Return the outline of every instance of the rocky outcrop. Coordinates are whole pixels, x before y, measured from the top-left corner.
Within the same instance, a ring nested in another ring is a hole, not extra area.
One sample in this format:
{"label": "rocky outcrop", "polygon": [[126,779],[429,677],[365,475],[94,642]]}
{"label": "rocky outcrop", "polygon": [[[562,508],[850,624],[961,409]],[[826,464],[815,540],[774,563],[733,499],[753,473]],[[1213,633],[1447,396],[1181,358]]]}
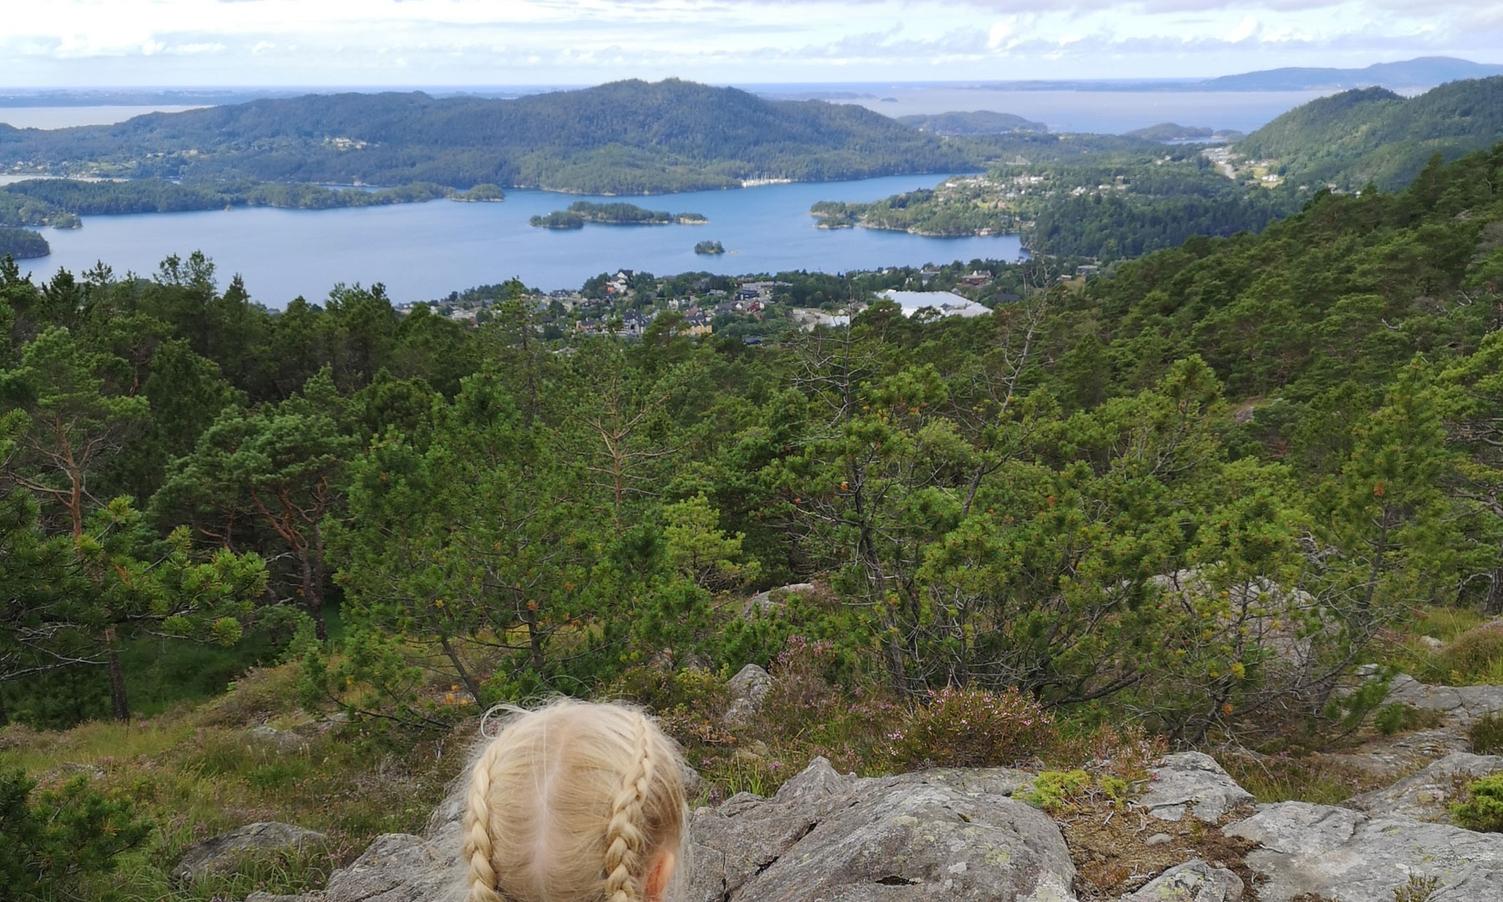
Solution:
{"label": "rocky outcrop", "polygon": [[1135,892],[1122,898],[1121,902],[1242,902],[1245,889],[1243,882],[1236,874],[1228,869],[1214,866],[1202,860],[1196,859],[1169,869]]}
{"label": "rocky outcrop", "polygon": [[[883,778],[843,776],[820,757],[768,799],[744,793],[692,815],[687,867],[677,899],[687,902],[927,902],[931,900],[991,900],[998,902],[1076,902],[1078,873],[1058,823],[1016,797],[1034,782],[1031,773],[1008,769],[941,769]],[[1353,799],[1354,808],[1293,802],[1259,805],[1208,756],[1185,752],[1160,759],[1145,793],[1123,814],[1148,849],[1175,849],[1174,832],[1221,837],[1210,852],[1155,853],[1158,863],[1124,888],[1149,880],[1120,902],[1284,902],[1316,898],[1330,902],[1393,902],[1396,890],[1416,882],[1431,891],[1425,902],[1495,902],[1503,897],[1503,834],[1481,834],[1411,816],[1435,814],[1427,793],[1451,774],[1474,774],[1493,766],[1494,759],[1457,755],[1384,791]],[[256,897],[253,902],[436,902],[459,898],[459,804],[453,799],[438,808],[424,835],[386,834],[352,864],[334,873],[325,892],[298,897]],[[1163,842],[1156,841],[1151,818],[1161,819]]]}
{"label": "rocky outcrop", "polygon": [[246,825],[189,847],[172,872],[173,879],[180,884],[188,884],[210,875],[236,872],[249,859],[287,853],[298,853],[325,846],[329,840],[326,835],[289,824],[274,822],[260,822]]}
{"label": "rocky outcrop", "polygon": [[818,759],[770,800],[738,795],[716,809],[696,811],[691,831],[694,873],[685,898],[691,902],[765,902],[798,899],[856,902],[860,900],[1028,900],[1046,902],[1073,900],[1074,865],[1058,826],[1042,812],[1010,797],[1029,782],[1029,775],[1013,770],[931,771],[891,778],[867,779],[838,775],[824,759]]}
{"label": "rocky outcrop", "polygon": [[1254,816],[1225,828],[1225,834],[1257,842],[1260,847],[1246,854],[1246,863],[1265,880],[1257,887],[1259,902],[1286,902],[1301,898],[1317,898],[1341,902],[1392,902],[1398,889],[1413,880],[1434,881],[1434,890],[1426,902],[1495,902],[1503,897],[1503,834],[1482,834],[1451,826],[1426,823],[1407,818],[1374,818],[1347,808],[1296,802],[1262,805]]}
{"label": "rocky outcrop", "polygon": [[1234,781],[1210,756],[1195,751],[1165,756],[1151,771],[1152,780],[1146,793],[1136,801],[1138,806],[1151,816],[1162,820],[1177,821],[1187,815],[1208,823],[1216,823],[1232,810],[1253,801],[1253,796]]}
{"label": "rocky outcrop", "polygon": [[1446,821],[1449,817],[1448,804],[1455,796],[1458,783],[1503,771],[1503,757],[1476,755],[1464,752],[1456,752],[1438,760],[1390,786],[1353,797],[1345,805],[1375,816],[1404,817],[1433,822]]}

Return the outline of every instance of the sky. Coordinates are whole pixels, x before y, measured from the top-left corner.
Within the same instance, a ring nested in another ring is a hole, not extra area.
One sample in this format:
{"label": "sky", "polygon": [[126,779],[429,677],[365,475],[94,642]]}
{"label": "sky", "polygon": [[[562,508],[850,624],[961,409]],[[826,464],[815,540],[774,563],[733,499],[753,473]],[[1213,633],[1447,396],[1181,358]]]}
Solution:
{"label": "sky", "polygon": [[0,0],[0,87],[580,85],[628,77],[679,77],[720,84],[1198,77],[1290,65],[1358,66],[1425,55],[1450,55],[1503,64],[1503,0],[1089,0],[447,0]]}

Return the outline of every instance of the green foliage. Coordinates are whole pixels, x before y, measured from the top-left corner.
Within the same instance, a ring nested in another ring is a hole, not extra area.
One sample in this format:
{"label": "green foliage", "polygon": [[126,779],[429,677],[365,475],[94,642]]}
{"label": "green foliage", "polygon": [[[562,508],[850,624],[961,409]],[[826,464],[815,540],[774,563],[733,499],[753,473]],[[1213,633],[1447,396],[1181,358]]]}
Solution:
{"label": "green foliage", "polygon": [[81,882],[114,869],[120,856],[144,842],[152,826],[138,816],[128,802],[109,798],[92,788],[85,777],[77,777],[57,789],[33,795],[34,784],[18,771],[0,771],[0,898],[47,900],[77,898]]}
{"label": "green foliage", "polygon": [[1417,708],[1401,703],[1391,703],[1379,708],[1374,719],[1374,725],[1381,734],[1389,736],[1399,733],[1438,726],[1443,717],[1436,712]]}
{"label": "green foliage", "polygon": [[1472,782],[1466,786],[1464,799],[1451,805],[1451,814],[1457,824],[1467,829],[1483,832],[1503,832],[1503,775],[1494,774]]}

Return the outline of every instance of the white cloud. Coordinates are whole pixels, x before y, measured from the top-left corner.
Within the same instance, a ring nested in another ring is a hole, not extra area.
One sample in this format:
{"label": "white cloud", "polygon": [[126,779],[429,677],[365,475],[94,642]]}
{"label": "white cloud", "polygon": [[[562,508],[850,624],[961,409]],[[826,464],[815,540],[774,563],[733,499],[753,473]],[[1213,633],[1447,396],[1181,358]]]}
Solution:
{"label": "white cloud", "polygon": [[40,0],[7,4],[0,53],[11,83],[166,84],[391,84],[384,70],[403,60],[402,81],[412,84],[590,83],[618,77],[675,75],[719,82],[971,78],[1207,75],[1279,65],[1354,65],[1427,53],[1447,53],[1503,63],[1503,4],[1475,0],[1239,0],[617,0]]}

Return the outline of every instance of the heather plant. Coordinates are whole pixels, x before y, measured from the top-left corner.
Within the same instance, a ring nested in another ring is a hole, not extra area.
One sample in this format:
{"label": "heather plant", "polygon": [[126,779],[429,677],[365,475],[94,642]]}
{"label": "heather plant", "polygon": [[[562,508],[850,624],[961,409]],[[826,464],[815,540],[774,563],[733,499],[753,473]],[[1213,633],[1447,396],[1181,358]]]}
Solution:
{"label": "heather plant", "polygon": [[926,703],[915,710],[904,725],[893,733],[892,742],[897,762],[910,766],[928,765],[966,767],[1016,765],[1036,757],[1057,738],[1053,719],[1033,697],[1014,688],[999,692],[951,687],[930,694]]}
{"label": "heather plant", "polygon": [[1503,629],[1495,625],[1485,625],[1466,631],[1442,651],[1437,662],[1437,668],[1445,681],[1459,685],[1491,681],[1490,677],[1500,672],[1500,667],[1503,663]]}
{"label": "heather plant", "polygon": [[1492,713],[1479,718],[1471,727],[1468,734],[1472,752],[1476,754],[1503,754],[1503,715]]}

